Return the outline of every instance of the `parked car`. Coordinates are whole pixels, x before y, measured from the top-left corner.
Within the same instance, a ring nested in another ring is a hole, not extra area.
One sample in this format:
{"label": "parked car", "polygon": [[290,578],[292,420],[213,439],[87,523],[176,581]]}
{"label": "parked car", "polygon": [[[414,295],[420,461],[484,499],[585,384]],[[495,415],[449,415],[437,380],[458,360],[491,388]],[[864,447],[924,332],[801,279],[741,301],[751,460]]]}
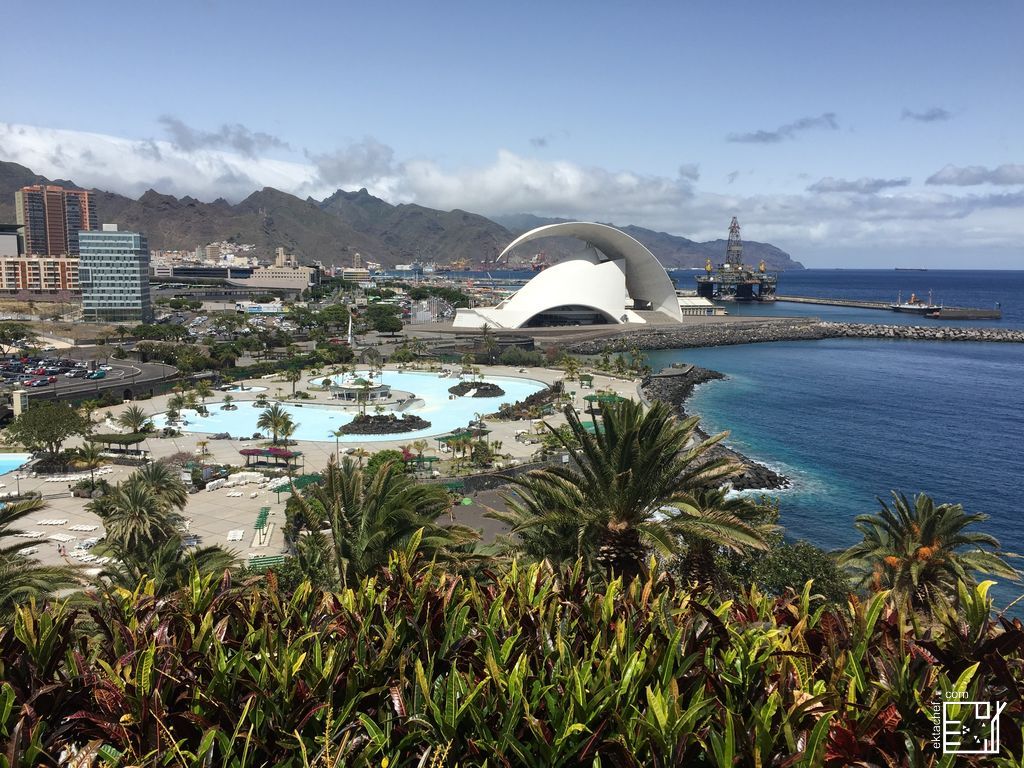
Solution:
{"label": "parked car", "polygon": [[102,370],[97,370],[91,372],[87,374],[86,379],[103,379],[106,375],[106,371]]}
{"label": "parked car", "polygon": [[83,378],[87,376],[87,371],[83,368],[78,368],[71,370],[64,374],[66,378]]}

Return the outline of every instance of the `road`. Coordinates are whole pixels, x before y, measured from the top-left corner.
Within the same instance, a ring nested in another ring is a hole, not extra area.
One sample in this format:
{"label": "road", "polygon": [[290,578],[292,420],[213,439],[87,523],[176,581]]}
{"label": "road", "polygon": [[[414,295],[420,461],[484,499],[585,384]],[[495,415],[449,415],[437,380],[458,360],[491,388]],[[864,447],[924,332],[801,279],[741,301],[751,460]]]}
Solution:
{"label": "road", "polygon": [[[32,399],[50,399],[81,398],[93,393],[97,395],[109,389],[123,395],[126,389],[133,395],[149,391],[156,383],[176,374],[175,367],[157,363],[141,363],[111,359],[108,363],[112,368],[103,379],[71,379],[59,374],[56,382],[45,387],[29,388],[25,390]],[[80,359],[89,359],[88,355],[81,354],[84,350],[75,350],[65,356]],[[87,351],[95,353],[94,348]]]}

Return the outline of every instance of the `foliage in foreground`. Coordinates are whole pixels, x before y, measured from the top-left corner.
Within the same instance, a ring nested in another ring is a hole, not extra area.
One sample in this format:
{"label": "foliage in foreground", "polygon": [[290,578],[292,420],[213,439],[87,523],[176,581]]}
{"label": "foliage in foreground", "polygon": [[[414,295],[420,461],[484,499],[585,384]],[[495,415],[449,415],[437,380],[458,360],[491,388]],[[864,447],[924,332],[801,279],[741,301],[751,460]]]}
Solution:
{"label": "foliage in foreground", "polygon": [[412,546],[371,579],[335,594],[303,586],[289,595],[270,582],[238,585],[196,575],[186,588],[162,600],[146,587],[97,597],[86,615],[64,606],[21,608],[13,625],[0,628],[0,732],[13,765],[47,765],[70,744],[89,754],[78,765],[98,765],[120,753],[121,764],[257,766],[261,765],[742,766],[954,765],[931,748],[931,703],[945,691],[965,691],[967,700],[1006,700],[1001,757],[965,757],[956,765],[1018,765],[1022,754],[1024,626],[990,618],[985,586],[960,592],[961,617],[942,616],[939,638],[918,637],[884,593],[844,609],[826,608],[810,592],[773,599],[755,592],[728,602],[679,590],[668,577],[589,583],[580,567],[555,573],[537,565],[479,581],[458,579],[434,566],[410,568]]}

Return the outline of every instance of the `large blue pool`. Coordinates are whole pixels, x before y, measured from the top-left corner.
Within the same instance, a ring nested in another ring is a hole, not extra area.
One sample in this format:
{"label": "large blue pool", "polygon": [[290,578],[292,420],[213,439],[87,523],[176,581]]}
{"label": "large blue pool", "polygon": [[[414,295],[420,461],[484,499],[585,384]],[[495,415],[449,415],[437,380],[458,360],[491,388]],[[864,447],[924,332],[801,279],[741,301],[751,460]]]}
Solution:
{"label": "large blue pool", "polygon": [[[397,390],[412,393],[425,402],[425,406],[407,411],[431,422],[429,429],[390,435],[351,435],[340,438],[341,442],[411,441],[426,437],[444,434],[466,426],[476,415],[495,412],[502,403],[519,401],[544,388],[545,384],[539,381],[522,378],[487,376],[484,381],[496,384],[506,392],[504,396],[492,398],[461,397],[450,400],[448,389],[458,383],[457,379],[440,377],[436,374],[411,372],[386,371],[377,379]],[[249,436],[258,431],[256,423],[262,410],[252,406],[252,400],[236,398],[237,410],[221,410],[219,403],[212,401],[206,405],[211,415],[204,417],[189,409],[180,413],[188,423],[178,427],[184,431],[199,433],[228,433],[234,437]],[[356,414],[355,409],[311,404],[306,405],[282,404],[298,427],[291,438],[300,441],[335,441],[330,432],[350,422]],[[158,429],[166,424],[162,413],[152,418]]]}
{"label": "large blue pool", "polygon": [[18,469],[26,463],[32,458],[32,454],[24,453],[0,453],[0,476]]}

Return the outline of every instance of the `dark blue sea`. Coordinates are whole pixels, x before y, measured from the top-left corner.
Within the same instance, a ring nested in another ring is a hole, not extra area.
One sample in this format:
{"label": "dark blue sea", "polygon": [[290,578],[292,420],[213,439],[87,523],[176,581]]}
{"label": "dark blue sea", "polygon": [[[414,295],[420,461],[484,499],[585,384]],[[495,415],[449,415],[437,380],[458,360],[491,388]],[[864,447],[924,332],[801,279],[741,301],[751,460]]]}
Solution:
{"label": "dark blue sea", "polygon": [[[794,481],[791,489],[778,492],[785,526],[790,538],[803,538],[828,549],[848,546],[858,538],[852,526],[856,515],[877,509],[876,496],[886,497],[893,488],[911,494],[924,490],[938,501],[962,503],[968,512],[982,512],[991,516],[982,528],[1000,539],[1005,550],[1024,553],[1024,345],[842,339],[735,346],[712,349],[652,352],[647,355],[653,368],[683,361],[722,371],[729,378],[700,386],[689,404],[710,432],[730,430],[728,442],[742,452],[780,470]],[[1024,272],[806,270],[780,275],[779,293],[875,300],[894,299],[897,290],[927,294],[928,289],[945,304],[988,306],[1001,302],[1004,315],[999,327],[1024,327]],[[839,319],[861,322],[891,322],[898,314],[868,310],[842,310]],[[782,303],[760,309],[764,313],[826,315],[822,307]],[[998,608],[1024,593],[1024,585],[1006,582],[992,590]]]}

